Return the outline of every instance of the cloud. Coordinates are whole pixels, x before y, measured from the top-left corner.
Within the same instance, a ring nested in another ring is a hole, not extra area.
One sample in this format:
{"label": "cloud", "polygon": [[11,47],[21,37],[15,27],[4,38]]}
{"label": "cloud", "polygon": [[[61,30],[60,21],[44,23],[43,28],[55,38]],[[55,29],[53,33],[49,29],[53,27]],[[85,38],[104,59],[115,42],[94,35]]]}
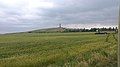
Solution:
{"label": "cloud", "polygon": [[93,1],[87,0],[33,0],[10,0],[12,1],[6,0],[0,0],[0,33],[7,32],[11,32],[24,31],[28,30],[37,29],[53,27],[57,27],[57,25],[61,23],[64,26],[69,26],[69,25],[74,27],[76,25],[83,25],[86,27],[93,27],[93,25],[95,25],[99,27],[102,26],[117,26],[118,24],[118,15],[119,1],[117,0],[91,0]]}

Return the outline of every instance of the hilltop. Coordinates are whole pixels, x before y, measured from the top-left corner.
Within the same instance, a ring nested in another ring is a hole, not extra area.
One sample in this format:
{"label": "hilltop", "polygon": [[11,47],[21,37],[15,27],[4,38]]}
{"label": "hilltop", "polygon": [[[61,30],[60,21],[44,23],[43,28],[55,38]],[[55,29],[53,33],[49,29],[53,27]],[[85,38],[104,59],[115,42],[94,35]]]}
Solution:
{"label": "hilltop", "polygon": [[63,32],[67,29],[65,28],[61,28],[57,27],[59,28],[53,28],[41,29],[30,31],[27,32],[29,33],[54,33],[59,32]]}

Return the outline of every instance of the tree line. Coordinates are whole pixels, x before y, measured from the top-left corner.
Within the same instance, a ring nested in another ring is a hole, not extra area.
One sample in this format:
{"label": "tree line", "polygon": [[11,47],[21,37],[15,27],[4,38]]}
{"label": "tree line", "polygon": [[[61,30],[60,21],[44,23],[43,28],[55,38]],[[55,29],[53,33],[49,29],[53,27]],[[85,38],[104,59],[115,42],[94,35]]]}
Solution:
{"label": "tree line", "polygon": [[102,28],[97,28],[85,29],[87,28],[79,29],[73,29],[67,28],[63,31],[66,32],[96,32],[97,30],[102,31],[116,31],[117,33],[118,29],[117,27],[110,27],[108,28],[104,27]]}

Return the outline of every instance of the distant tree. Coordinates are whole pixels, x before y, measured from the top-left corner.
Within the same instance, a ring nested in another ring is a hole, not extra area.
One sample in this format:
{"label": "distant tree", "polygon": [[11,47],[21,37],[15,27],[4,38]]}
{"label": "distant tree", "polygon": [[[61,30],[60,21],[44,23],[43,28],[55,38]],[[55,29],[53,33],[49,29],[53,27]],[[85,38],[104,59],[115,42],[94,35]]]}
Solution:
{"label": "distant tree", "polygon": [[116,26],[115,31],[115,33],[118,33],[118,28]]}
{"label": "distant tree", "polygon": [[115,30],[114,26],[112,30],[114,31]]}
{"label": "distant tree", "polygon": [[104,28],[105,32],[107,29],[108,28]]}
{"label": "distant tree", "polygon": [[111,29],[113,28],[109,27],[109,31],[113,30]]}
{"label": "distant tree", "polygon": [[119,28],[116,27],[115,29],[117,30]]}
{"label": "distant tree", "polygon": [[99,30],[104,31],[104,27]]}
{"label": "distant tree", "polygon": [[91,27],[90,32],[96,32],[97,29],[96,28],[92,28]]}
{"label": "distant tree", "polygon": [[84,32],[87,30],[84,28],[83,31]]}

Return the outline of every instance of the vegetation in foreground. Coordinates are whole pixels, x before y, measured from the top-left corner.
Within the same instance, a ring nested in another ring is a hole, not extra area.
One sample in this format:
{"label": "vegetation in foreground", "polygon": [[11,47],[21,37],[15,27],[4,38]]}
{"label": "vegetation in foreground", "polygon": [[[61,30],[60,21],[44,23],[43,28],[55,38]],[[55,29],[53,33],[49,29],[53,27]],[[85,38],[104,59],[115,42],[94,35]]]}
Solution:
{"label": "vegetation in foreground", "polygon": [[82,33],[30,33],[12,34],[0,35],[0,67],[69,67],[67,66],[72,67],[117,67],[117,35],[115,34],[110,34],[96,35],[93,33],[86,33],[80,32]]}

